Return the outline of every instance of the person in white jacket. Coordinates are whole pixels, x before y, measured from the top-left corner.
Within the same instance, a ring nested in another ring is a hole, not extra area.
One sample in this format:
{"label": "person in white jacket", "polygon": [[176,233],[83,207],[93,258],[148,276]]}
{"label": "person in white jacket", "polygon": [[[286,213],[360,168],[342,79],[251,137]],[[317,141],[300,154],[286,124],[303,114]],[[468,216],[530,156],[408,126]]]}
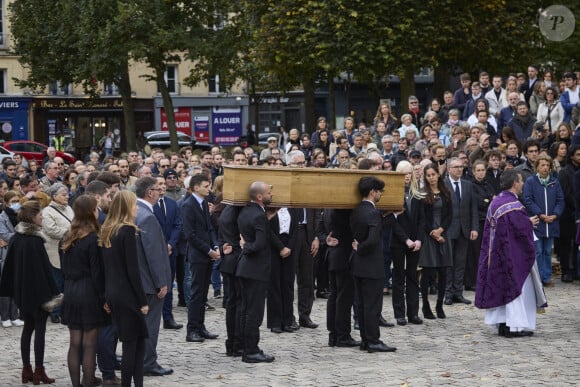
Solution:
{"label": "person in white jacket", "polygon": [[564,119],[565,113],[559,98],[558,91],[554,86],[546,87],[545,96],[546,101],[538,106],[537,117],[537,121],[541,121],[545,123],[544,127],[554,134]]}

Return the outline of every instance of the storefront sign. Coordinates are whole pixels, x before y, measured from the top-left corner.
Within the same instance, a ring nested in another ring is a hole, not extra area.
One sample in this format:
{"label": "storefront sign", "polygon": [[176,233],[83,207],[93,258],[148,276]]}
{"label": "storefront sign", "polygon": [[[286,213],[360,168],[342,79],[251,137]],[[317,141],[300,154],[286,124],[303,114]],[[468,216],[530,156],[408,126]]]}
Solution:
{"label": "storefront sign", "polygon": [[34,99],[33,104],[34,108],[53,109],[122,109],[123,107],[122,99],[100,99],[96,100],[88,99],[82,99]]}
{"label": "storefront sign", "polygon": [[212,143],[222,145],[234,145],[238,139],[242,134],[242,115],[241,108],[224,108],[214,107],[212,110]]}
{"label": "storefront sign", "polygon": [[194,132],[195,138],[197,142],[209,142],[209,116],[194,116]]}
{"label": "storefront sign", "polygon": [[[192,134],[191,129],[191,109],[188,107],[181,107],[174,109],[174,115],[176,130],[181,132],[190,136]],[[164,108],[160,108],[161,116],[161,126],[162,130],[167,131],[168,127],[166,114]]]}

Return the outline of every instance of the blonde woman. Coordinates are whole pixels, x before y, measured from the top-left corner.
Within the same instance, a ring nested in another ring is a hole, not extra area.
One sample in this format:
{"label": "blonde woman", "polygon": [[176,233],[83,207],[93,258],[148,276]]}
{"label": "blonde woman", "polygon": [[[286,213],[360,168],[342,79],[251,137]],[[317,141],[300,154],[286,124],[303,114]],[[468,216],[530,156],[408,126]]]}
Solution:
{"label": "blonde woman", "polygon": [[122,386],[129,386],[132,380],[136,386],[143,386],[145,343],[148,333],[144,317],[149,311],[146,297],[141,280],[136,249],[138,229],[134,222],[138,209],[136,196],[130,191],[120,191],[114,198],[110,206],[107,218],[101,229],[99,244],[102,248],[105,277],[105,298],[111,315],[117,326],[119,339],[123,344],[123,356],[121,368]]}

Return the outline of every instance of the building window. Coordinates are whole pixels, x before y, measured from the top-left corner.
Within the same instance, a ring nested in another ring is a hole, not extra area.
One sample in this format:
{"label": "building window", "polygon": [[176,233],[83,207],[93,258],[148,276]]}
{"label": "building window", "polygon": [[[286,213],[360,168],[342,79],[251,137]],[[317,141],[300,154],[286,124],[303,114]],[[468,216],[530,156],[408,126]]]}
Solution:
{"label": "building window", "polygon": [[104,85],[104,95],[119,95],[119,90],[118,86],[114,83],[109,83]]}
{"label": "building window", "polygon": [[226,91],[225,87],[221,85],[220,84],[220,79],[219,75],[214,75],[209,77],[208,86],[209,92],[210,94],[225,93]]}
{"label": "building window", "polygon": [[178,94],[179,90],[178,89],[178,82],[177,75],[178,77],[177,66],[175,65],[168,65],[166,69],[166,71],[164,75],[164,79],[168,89],[169,93],[174,94]]}
{"label": "building window", "polygon": [[6,94],[6,86],[7,74],[7,70],[5,69],[0,69],[0,94]]}
{"label": "building window", "polygon": [[62,84],[61,81],[57,81],[50,84],[49,85],[49,94],[54,95],[70,95],[71,93],[71,85],[69,84]]}

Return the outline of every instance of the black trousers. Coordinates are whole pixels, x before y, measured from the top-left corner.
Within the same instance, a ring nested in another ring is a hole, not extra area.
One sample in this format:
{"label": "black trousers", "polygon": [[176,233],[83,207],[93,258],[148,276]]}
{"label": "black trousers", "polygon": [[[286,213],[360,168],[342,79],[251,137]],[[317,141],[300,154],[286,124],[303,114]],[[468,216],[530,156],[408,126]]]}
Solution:
{"label": "black trousers", "polygon": [[284,259],[274,252],[272,252],[271,273],[268,289],[267,306],[267,328],[273,328],[292,325],[293,321],[294,285],[295,271],[295,258],[292,254]]}
{"label": "black trousers", "polygon": [[296,273],[298,289],[298,314],[300,319],[305,318],[309,318],[314,300],[314,269],[313,258],[310,252],[310,244],[307,240],[306,228],[298,226],[297,235],[295,248],[293,254],[296,261]]}
{"label": "black trousers", "polygon": [[260,351],[258,344],[260,339],[259,328],[263,321],[266,295],[267,291],[268,283],[264,281],[243,278],[239,278],[241,290],[242,298],[240,318],[240,330],[242,333],[244,349],[244,354],[249,355],[257,353]]}
{"label": "black trousers", "polygon": [[347,269],[343,271],[329,271],[329,287],[330,293],[327,302],[327,328],[331,335],[334,335],[338,340],[349,339],[351,332],[351,326],[350,322],[351,316],[351,308],[353,304],[354,296],[354,281],[352,275]]}
{"label": "black trousers", "polygon": [[575,243],[576,225],[573,219],[569,220],[565,219],[564,221],[560,221],[560,237],[555,240],[555,244],[558,248],[562,273],[563,274],[570,274],[576,277],[577,273],[577,246]]}
{"label": "black trousers", "polygon": [[379,327],[379,318],[382,308],[383,295],[382,292],[384,282],[384,278],[375,279],[354,277],[354,284],[358,298],[357,302],[358,312],[358,318],[360,329],[360,335],[363,343],[374,344],[379,343],[380,334]]}
{"label": "black trousers", "polygon": [[205,329],[205,308],[207,292],[209,287],[212,265],[209,261],[206,263],[194,263],[190,264],[192,274],[191,295],[188,307],[188,314],[187,333],[194,332],[198,333]]}
{"label": "black trousers", "polygon": [[468,252],[467,253],[465,270],[464,279],[464,285],[466,289],[475,289],[476,286],[480,252],[482,241],[484,224],[482,221],[479,225],[478,234],[478,238],[475,240],[469,240]]}
{"label": "black trousers", "polygon": [[314,258],[314,270],[316,282],[316,292],[319,293],[329,289],[329,277],[328,262],[326,258],[326,246],[321,245],[318,253]]}
{"label": "black trousers", "polygon": [[445,295],[446,298],[459,297],[463,295],[465,267],[467,259],[469,242],[470,240],[462,235],[455,239],[451,239],[452,251],[453,265],[447,269],[447,281]]}
{"label": "black trousers", "polygon": [[229,348],[239,347],[241,345],[240,324],[241,302],[241,290],[239,282],[233,274],[222,273],[225,288],[226,283],[229,290],[229,296],[226,305],[226,326],[227,334],[226,347]]}
{"label": "black trousers", "polygon": [[393,288],[392,301],[395,318],[405,318],[406,316],[410,318],[418,316],[419,306],[419,287],[417,277],[417,266],[419,258],[419,253],[411,251],[404,246],[391,244],[391,256],[393,264],[392,275],[392,282]]}
{"label": "black trousers", "polygon": [[46,325],[49,314],[39,307],[32,313],[21,313],[24,324],[21,336],[21,356],[23,365],[31,364],[30,359],[30,349],[33,331],[35,334],[34,341],[35,367],[43,366],[45,347],[45,343]]}
{"label": "black trousers", "polygon": [[184,287],[183,287],[185,271],[186,267],[185,262],[185,256],[183,255],[177,254],[176,259],[176,271],[175,275],[177,284],[178,294],[178,303],[185,303],[185,298]]}

